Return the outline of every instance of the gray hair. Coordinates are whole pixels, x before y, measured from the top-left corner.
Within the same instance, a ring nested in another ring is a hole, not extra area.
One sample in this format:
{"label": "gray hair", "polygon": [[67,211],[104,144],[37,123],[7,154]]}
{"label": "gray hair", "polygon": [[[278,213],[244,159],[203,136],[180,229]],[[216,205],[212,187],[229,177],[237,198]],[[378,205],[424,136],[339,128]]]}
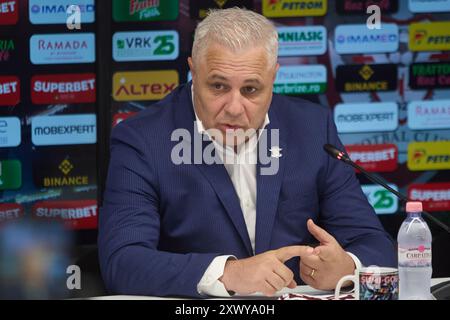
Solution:
{"label": "gray hair", "polygon": [[276,66],[278,51],[278,34],[276,29],[272,22],[263,16],[255,12],[248,10],[235,7],[227,9],[210,10],[207,17],[203,21],[199,23],[195,31],[192,53],[192,58],[195,62],[202,55],[209,44],[214,43],[220,44],[233,51],[236,52],[242,49],[261,46],[266,50],[269,67]]}

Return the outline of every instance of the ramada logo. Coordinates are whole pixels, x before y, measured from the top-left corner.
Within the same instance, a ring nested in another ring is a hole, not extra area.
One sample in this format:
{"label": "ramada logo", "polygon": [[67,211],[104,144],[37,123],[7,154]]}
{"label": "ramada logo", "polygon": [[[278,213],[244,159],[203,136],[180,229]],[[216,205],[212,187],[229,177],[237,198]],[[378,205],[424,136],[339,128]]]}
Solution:
{"label": "ramada logo", "polygon": [[33,207],[32,213],[33,219],[53,220],[63,222],[66,227],[70,229],[92,229],[97,227],[97,213],[98,209],[96,200],[75,200],[71,201],[44,201],[36,203]]}
{"label": "ramada logo", "polygon": [[410,185],[408,189],[408,198],[414,201],[418,201],[423,202],[424,210],[429,211],[446,211],[450,210],[450,182],[446,182],[442,183],[437,183],[415,184]]}
{"label": "ramada logo", "polygon": [[63,104],[74,103],[94,103],[96,100],[96,76],[92,73],[86,73],[84,74],[67,74],[41,75],[33,76],[31,83],[31,96],[33,104],[54,104],[59,103]]}
{"label": "ramada logo", "polygon": [[446,129],[450,128],[450,100],[434,100],[432,101],[413,101],[408,104],[408,126],[413,130],[438,129]]}
{"label": "ramada logo", "polygon": [[0,225],[1,225],[6,222],[19,219],[23,217],[24,215],[24,209],[20,204],[14,203],[3,203],[5,204],[0,204]]}
{"label": "ramada logo", "polygon": [[350,158],[360,166],[368,171],[375,172],[387,172],[396,171],[398,164],[398,147],[393,144],[381,144],[377,145],[346,145],[345,148]]}
{"label": "ramada logo", "polygon": [[19,8],[18,1],[16,0],[0,0],[0,25],[13,25],[17,23],[18,19],[18,12]]}
{"label": "ramada logo", "polygon": [[13,106],[17,105],[20,101],[20,82],[18,77],[14,76],[0,76],[0,106]]}

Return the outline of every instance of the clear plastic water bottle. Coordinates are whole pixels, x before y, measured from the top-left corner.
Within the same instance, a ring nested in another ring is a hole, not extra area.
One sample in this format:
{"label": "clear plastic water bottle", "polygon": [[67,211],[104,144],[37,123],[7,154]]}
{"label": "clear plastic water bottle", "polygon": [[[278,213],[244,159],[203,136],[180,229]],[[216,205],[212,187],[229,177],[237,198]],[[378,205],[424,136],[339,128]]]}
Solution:
{"label": "clear plastic water bottle", "polygon": [[407,202],[406,208],[407,216],[400,228],[397,239],[398,243],[398,258],[399,280],[399,300],[426,300],[431,299],[430,286],[431,288],[432,264],[432,256],[431,245],[432,239],[430,230],[427,224],[422,217],[421,213],[423,211],[421,202]]}

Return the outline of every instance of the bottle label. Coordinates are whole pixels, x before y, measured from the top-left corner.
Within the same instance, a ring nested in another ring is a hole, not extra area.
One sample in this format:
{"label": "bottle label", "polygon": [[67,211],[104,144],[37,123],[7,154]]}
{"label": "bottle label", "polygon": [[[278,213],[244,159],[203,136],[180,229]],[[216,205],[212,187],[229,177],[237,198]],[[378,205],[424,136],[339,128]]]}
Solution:
{"label": "bottle label", "polygon": [[400,266],[409,267],[431,267],[432,253],[431,248],[424,245],[421,245],[415,248],[403,248],[399,247],[398,252],[398,262]]}

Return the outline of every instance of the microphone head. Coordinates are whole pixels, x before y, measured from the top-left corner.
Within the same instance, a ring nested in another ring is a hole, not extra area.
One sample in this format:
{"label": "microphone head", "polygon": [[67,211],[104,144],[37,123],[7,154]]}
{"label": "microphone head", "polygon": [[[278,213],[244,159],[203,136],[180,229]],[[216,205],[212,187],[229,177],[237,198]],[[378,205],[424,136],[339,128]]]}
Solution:
{"label": "microphone head", "polygon": [[323,147],[326,152],[333,158],[344,161],[345,162],[351,161],[349,157],[344,153],[346,152],[341,151],[334,146],[330,144],[325,144]]}

